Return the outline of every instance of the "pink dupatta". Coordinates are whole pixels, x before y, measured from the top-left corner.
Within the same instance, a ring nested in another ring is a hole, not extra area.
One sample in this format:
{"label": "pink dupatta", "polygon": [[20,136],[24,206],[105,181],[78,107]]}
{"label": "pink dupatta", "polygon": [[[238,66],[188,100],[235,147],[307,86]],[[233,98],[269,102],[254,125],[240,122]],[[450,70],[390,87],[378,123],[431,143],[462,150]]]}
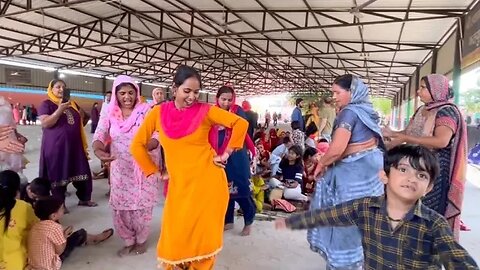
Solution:
{"label": "pink dupatta", "polygon": [[162,129],[167,136],[172,139],[179,139],[189,135],[196,131],[206,116],[211,106],[205,103],[196,102],[192,106],[185,108],[181,109],[177,109],[173,100],[168,102],[165,102],[160,105],[161,117],[161,125]]}
{"label": "pink dupatta", "polygon": [[[110,124],[118,127],[121,132],[129,132],[135,125],[139,125],[143,119],[146,113],[150,108],[150,107],[147,103],[143,103],[140,98],[140,91],[138,86],[132,78],[124,75],[119,75],[115,80],[112,87],[112,94],[111,101],[109,104],[109,114]],[[123,115],[116,96],[117,87],[122,83],[127,83],[133,86],[137,93],[135,104],[135,106],[130,116],[126,119],[124,119]]]}

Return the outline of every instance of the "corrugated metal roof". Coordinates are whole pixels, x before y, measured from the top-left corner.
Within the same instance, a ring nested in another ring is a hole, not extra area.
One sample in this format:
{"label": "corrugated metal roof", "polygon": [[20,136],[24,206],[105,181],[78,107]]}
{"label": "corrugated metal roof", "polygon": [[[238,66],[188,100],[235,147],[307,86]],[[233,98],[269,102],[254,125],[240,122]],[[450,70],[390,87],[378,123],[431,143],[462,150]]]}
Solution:
{"label": "corrugated metal roof", "polygon": [[392,97],[414,73],[417,67],[425,62],[434,49],[442,45],[447,34],[451,33],[458,17],[466,13],[475,0],[355,0],[163,0],[70,0],[60,4],[52,0],[39,0],[31,1],[13,0],[0,16],[0,60],[21,56],[22,61],[39,61],[66,69],[95,72],[107,75],[128,74],[147,81],[170,82],[175,68],[181,64],[189,64],[201,70],[206,85],[214,89],[226,82],[231,82],[245,92],[270,93],[277,91],[321,91],[327,89],[334,77],[348,72],[359,75],[368,82],[374,93]]}

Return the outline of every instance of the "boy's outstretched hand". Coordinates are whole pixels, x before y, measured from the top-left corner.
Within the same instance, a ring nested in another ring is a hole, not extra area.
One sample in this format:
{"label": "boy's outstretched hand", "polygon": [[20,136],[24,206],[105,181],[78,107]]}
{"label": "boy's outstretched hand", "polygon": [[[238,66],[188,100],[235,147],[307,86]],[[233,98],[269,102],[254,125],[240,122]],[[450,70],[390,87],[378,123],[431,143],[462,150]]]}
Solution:
{"label": "boy's outstretched hand", "polygon": [[287,227],[285,219],[276,219],[275,222],[275,228],[278,230],[287,229]]}

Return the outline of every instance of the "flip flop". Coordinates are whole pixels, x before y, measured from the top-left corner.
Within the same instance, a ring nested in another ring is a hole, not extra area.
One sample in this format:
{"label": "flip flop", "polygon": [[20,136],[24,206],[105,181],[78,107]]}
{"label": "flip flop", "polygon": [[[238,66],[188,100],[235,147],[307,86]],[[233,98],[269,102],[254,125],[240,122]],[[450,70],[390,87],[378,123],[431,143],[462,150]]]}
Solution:
{"label": "flip flop", "polygon": [[114,233],[114,229],[110,228],[110,229],[105,230],[100,234],[103,234],[108,233],[107,237],[104,238],[100,240],[94,241],[92,241],[93,246],[94,245],[97,245],[107,240],[112,237]]}

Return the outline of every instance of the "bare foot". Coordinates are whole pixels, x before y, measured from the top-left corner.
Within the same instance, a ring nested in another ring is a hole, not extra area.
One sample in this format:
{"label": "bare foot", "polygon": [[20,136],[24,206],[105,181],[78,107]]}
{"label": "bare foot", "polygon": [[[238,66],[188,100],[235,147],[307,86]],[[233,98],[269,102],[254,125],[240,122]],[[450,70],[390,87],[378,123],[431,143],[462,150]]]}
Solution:
{"label": "bare foot", "polygon": [[121,249],[117,251],[117,255],[120,257],[126,256],[127,255],[131,252],[134,247],[134,245],[130,246],[126,246]]}
{"label": "bare foot", "polygon": [[228,223],[230,224],[225,224],[224,229],[224,231],[232,230],[234,228],[234,224],[232,223]]}
{"label": "bare foot", "polygon": [[244,227],[240,235],[243,236],[249,236],[251,232],[251,226],[253,225],[248,225]]}
{"label": "bare foot", "polygon": [[140,244],[136,244],[134,248],[133,249],[133,253],[134,251],[136,255],[144,254],[147,250],[147,245],[145,241],[144,243]]}

